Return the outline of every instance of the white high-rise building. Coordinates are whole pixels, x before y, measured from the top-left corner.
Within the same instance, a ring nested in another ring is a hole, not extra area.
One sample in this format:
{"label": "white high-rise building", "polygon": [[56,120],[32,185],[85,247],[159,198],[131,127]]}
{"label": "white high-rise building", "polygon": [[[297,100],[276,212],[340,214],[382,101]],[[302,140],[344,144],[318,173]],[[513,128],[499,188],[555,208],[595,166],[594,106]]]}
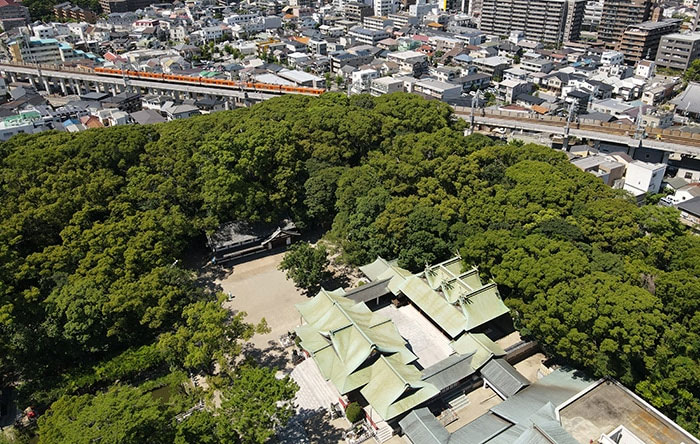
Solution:
{"label": "white high-rise building", "polygon": [[374,10],[374,16],[385,17],[392,13],[396,12],[397,9],[395,0],[374,0],[373,6]]}

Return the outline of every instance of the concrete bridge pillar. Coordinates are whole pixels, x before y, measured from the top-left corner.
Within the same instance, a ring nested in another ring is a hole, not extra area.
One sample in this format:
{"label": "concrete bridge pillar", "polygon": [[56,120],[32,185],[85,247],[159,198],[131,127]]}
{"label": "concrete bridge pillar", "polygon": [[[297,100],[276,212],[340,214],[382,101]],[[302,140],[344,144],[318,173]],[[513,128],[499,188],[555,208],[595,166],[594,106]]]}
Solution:
{"label": "concrete bridge pillar", "polygon": [[180,91],[176,90],[173,91],[173,95],[175,99],[176,100],[180,100]]}
{"label": "concrete bridge pillar", "polygon": [[66,83],[64,79],[59,79],[59,83],[61,91],[64,96],[69,94],[68,93]]}
{"label": "concrete bridge pillar", "polygon": [[32,88],[37,89],[37,85],[35,80],[33,76],[30,75],[29,78],[29,82],[32,87]]}
{"label": "concrete bridge pillar", "polygon": [[664,151],[663,153],[662,162],[660,163],[668,164],[669,156],[670,156],[670,152],[668,151]]}
{"label": "concrete bridge pillar", "polygon": [[15,73],[11,72],[9,74],[10,82],[15,83],[13,82],[17,82],[17,75]]}
{"label": "concrete bridge pillar", "polygon": [[111,91],[112,95],[116,95],[118,94],[117,90],[117,86],[116,84],[112,84],[110,89],[110,93]]}
{"label": "concrete bridge pillar", "polygon": [[43,82],[45,89],[46,92],[49,93],[51,92],[51,86],[50,82],[48,78],[44,77],[43,80]]}

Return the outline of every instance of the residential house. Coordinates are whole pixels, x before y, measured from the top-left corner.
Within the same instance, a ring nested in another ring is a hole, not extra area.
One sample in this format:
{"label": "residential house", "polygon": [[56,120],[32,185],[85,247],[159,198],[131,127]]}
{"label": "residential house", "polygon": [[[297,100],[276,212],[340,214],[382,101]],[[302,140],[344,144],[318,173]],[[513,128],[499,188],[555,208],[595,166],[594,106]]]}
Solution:
{"label": "residential house", "polygon": [[691,227],[696,233],[700,232],[700,197],[695,197],[695,198],[682,202],[676,206],[680,211],[681,222]]}
{"label": "residential house", "polygon": [[371,80],[370,88],[370,94],[374,96],[378,96],[395,92],[399,92],[403,91],[403,87],[404,83],[403,80],[390,77],[382,77]]}

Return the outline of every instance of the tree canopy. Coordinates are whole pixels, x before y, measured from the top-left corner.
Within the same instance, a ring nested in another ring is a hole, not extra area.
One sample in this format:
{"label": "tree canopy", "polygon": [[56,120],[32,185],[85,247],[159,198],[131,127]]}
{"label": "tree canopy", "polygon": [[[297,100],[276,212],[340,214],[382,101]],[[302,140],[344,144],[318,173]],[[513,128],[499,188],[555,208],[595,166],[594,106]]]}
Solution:
{"label": "tree canopy", "polygon": [[[415,271],[460,252],[466,264],[478,265],[483,276],[495,279],[523,336],[538,340],[551,357],[597,374],[617,377],[696,435],[700,429],[700,368],[700,239],[685,232],[674,209],[635,205],[631,198],[572,166],[561,152],[531,144],[498,144],[482,135],[463,136],[464,123],[453,116],[448,105],[407,94],[392,94],[376,98],[328,93],[320,97],[286,96],[248,108],[153,126],[114,127],[72,134],[52,132],[17,136],[0,145],[0,337],[0,373],[5,381],[18,381],[25,400],[47,407],[61,399],[55,410],[82,412],[112,401],[98,396],[127,397],[128,388],[109,388],[118,379],[137,388],[144,373],[170,367],[206,372],[238,351],[237,341],[245,340],[256,328],[224,311],[216,296],[195,283],[194,273],[178,265],[217,225],[234,220],[274,223],[291,216],[299,226],[327,229],[326,237],[340,246],[343,260],[353,264],[367,263],[379,254]],[[287,414],[251,403],[254,415],[230,407],[232,429],[199,414],[172,433],[179,442],[194,442],[197,430],[216,430],[216,440],[225,441],[245,424],[256,422],[264,429],[240,440],[254,443]],[[279,388],[269,398],[289,396],[288,390]],[[229,383],[241,380],[234,370]],[[230,393],[228,400],[246,395]],[[252,372],[249,381],[263,376]],[[228,347],[223,339],[236,338]]]}
{"label": "tree canopy", "polygon": [[329,263],[327,256],[327,251],[324,245],[320,244],[314,247],[307,242],[298,242],[290,247],[281,262],[279,268],[287,272],[287,278],[293,280],[297,287],[304,289],[309,295],[313,295],[320,290],[321,283],[330,277],[330,273],[328,269]]}

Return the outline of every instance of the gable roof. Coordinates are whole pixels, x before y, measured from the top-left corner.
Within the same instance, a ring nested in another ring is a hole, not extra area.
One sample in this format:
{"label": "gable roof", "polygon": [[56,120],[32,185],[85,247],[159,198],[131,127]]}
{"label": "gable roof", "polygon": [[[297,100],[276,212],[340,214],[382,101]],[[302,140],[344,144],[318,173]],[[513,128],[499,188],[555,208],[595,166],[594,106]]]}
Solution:
{"label": "gable roof", "polygon": [[502,301],[495,283],[482,284],[475,267],[461,273],[461,258],[457,257],[427,268],[423,273],[414,274],[397,266],[395,262],[389,262],[380,257],[372,263],[359,268],[370,280],[389,279],[388,289],[396,295],[403,294],[407,297],[451,337],[454,338],[510,311]]}
{"label": "gable roof", "polygon": [[421,380],[421,372],[414,366],[402,365],[397,354],[386,357],[381,355],[371,367],[369,383],[359,391],[371,405],[373,409],[385,420],[391,419],[427,401],[439,393],[438,389],[430,383]]}
{"label": "gable roof", "polygon": [[483,333],[468,333],[463,335],[457,340],[450,343],[450,345],[456,353],[464,355],[472,355],[471,362],[472,367],[477,370],[492,357],[501,357],[507,354],[498,344],[494,342]]}
{"label": "gable roof", "polygon": [[514,395],[519,391],[531,383],[511,365],[505,359],[499,358],[490,360],[484,365],[480,371],[481,375],[488,384],[502,397],[506,399]]}
{"label": "gable roof", "polygon": [[537,381],[511,398],[493,407],[489,411],[450,434],[431,413],[427,408],[414,410],[399,422],[402,430],[412,443],[417,444],[571,444],[578,443],[562,426],[557,416],[556,409],[574,396],[595,385],[589,380],[580,378],[576,372],[559,369]]}
{"label": "gable roof", "polygon": [[421,379],[434,385],[440,391],[475,373],[476,371],[471,363],[474,353],[464,355],[454,354],[423,370]]}
{"label": "gable roof", "polygon": [[695,197],[685,201],[677,205],[677,208],[690,214],[700,217],[700,197]]}
{"label": "gable roof", "polygon": [[405,342],[390,319],[371,312],[364,303],[357,303],[345,297],[345,290],[337,289],[332,292],[322,289],[315,297],[295,306],[307,323],[295,329],[301,340],[301,346],[312,355],[324,377],[334,383],[341,394],[347,393],[368,383],[371,376],[371,366],[378,353],[395,355],[397,360],[404,365],[418,359],[407,347]]}

